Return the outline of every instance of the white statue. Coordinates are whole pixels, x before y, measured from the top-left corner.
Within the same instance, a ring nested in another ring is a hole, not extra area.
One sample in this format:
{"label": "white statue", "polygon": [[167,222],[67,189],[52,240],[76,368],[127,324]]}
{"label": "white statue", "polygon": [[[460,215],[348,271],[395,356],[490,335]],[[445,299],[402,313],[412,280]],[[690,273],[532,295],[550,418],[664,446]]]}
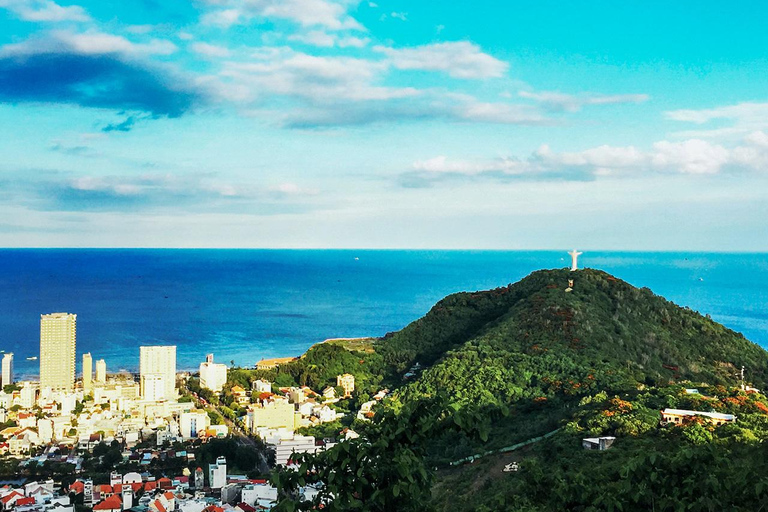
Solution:
{"label": "white statue", "polygon": [[575,249],[568,253],[572,258],[572,264],[571,271],[575,271],[578,270],[577,260],[580,255],[584,253],[580,252],[579,252]]}

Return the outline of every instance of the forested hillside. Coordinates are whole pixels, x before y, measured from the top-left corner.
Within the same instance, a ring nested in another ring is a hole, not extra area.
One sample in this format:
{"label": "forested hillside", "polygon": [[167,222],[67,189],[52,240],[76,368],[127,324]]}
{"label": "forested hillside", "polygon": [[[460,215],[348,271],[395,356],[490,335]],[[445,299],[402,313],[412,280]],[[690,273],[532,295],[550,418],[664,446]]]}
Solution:
{"label": "forested hillside", "polygon": [[[454,294],[438,302],[426,316],[374,343],[375,356],[339,354],[348,369],[366,372],[365,381],[395,383],[395,394],[378,407],[373,423],[354,425],[363,436],[322,454],[299,457],[303,463],[298,474],[282,473],[276,480],[286,492],[307,479],[322,482],[326,491],[313,503],[284,499],[280,510],[310,509],[323,501],[330,510],[623,510],[719,510],[729,506],[745,511],[768,496],[768,478],[756,477],[752,483],[732,474],[731,457],[740,457],[751,472],[766,469],[764,440],[768,440],[768,402],[762,394],[741,391],[739,371],[744,365],[748,383],[763,390],[768,376],[768,352],[735,332],[687,308],[680,307],[645,289],[639,289],[602,271],[561,269],[536,272],[517,283],[490,291]],[[668,406],[736,414],[738,422],[718,427],[703,421],[671,427],[660,423],[660,410]],[[581,437],[603,435],[619,437],[613,450],[597,455],[581,449]],[[291,371],[309,371],[311,361],[333,357],[332,350],[315,347]],[[501,475],[501,469],[511,461],[519,462],[519,473]],[[702,394],[691,397],[684,388],[700,387]],[[678,474],[689,463],[690,479]],[[477,457],[477,464],[462,464]]]}

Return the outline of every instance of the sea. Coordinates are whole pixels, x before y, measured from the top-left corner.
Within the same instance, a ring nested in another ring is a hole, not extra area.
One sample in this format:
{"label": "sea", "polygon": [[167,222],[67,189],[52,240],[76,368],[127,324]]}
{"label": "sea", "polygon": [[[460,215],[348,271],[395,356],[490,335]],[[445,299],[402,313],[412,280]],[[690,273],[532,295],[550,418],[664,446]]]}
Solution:
{"label": "sea", "polygon": [[[108,372],[137,371],[140,345],[177,345],[177,369],[194,371],[210,352],[216,361],[248,368],[263,358],[298,356],[314,344],[329,338],[380,336],[400,329],[425,314],[436,301],[451,293],[496,288],[519,280],[535,270],[570,266],[570,256],[564,251],[332,250],[0,249],[0,350],[13,353],[17,378],[34,378],[38,372],[40,314],[56,312],[77,313],[78,372],[83,352],[90,352],[94,360],[105,359]],[[604,270],[639,287],[646,287],[678,304],[708,315],[768,349],[768,254],[599,252],[585,250],[579,265]]]}

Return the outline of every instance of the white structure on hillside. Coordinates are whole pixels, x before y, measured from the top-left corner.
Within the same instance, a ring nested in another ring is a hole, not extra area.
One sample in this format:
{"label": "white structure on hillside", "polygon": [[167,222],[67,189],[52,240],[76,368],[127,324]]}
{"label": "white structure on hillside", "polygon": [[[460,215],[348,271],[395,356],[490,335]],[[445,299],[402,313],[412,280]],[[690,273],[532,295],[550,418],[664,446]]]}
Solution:
{"label": "white structure on hillside", "polygon": [[226,485],[226,469],[227,465],[225,457],[218,457],[215,463],[209,465],[209,487],[212,489],[220,489]]}
{"label": "white structure on hillside", "polygon": [[217,393],[221,391],[227,380],[227,366],[223,364],[218,364],[213,362],[213,354],[209,354],[206,359],[206,361],[200,364],[199,370],[201,387]]}
{"label": "white structure on hillside", "polygon": [[13,384],[13,361],[14,353],[7,353],[3,355],[2,364],[2,385],[0,389],[8,385]]}
{"label": "white structure on hillside", "polygon": [[146,400],[152,400],[148,397],[151,395],[157,400],[157,389],[151,388],[152,393],[148,394],[147,386],[158,386],[158,381],[157,377],[161,377],[163,386],[162,397],[167,400],[174,400],[176,397],[175,385],[176,371],[176,346],[142,346],[140,349],[140,375],[141,395]]}
{"label": "white structure on hillside", "polygon": [[580,252],[575,249],[568,253],[571,257],[572,258],[572,262],[571,271],[575,271],[578,270],[578,257],[584,253]]}

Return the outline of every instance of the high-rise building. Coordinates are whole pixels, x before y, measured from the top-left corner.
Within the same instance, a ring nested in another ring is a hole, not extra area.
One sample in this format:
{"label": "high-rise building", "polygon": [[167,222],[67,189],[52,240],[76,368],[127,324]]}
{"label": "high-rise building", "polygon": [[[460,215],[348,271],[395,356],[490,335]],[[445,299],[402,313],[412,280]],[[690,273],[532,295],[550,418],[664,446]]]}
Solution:
{"label": "high-rise building", "polygon": [[104,359],[101,359],[96,362],[96,367],[95,365],[96,371],[95,378],[96,382],[102,383],[106,383],[106,363]]}
{"label": "high-rise building", "polygon": [[163,382],[163,393],[162,398],[169,400],[176,399],[175,383],[176,377],[176,346],[142,346],[140,349],[140,376],[141,394],[144,399],[147,399],[150,384],[157,385],[157,377],[161,377]]}
{"label": "high-rise building", "polygon": [[209,487],[212,489],[220,489],[226,485],[226,459],[223,457],[218,457],[215,464],[209,464]]}
{"label": "high-rise building", "polygon": [[72,391],[75,383],[76,349],[76,315],[65,313],[54,313],[41,315],[40,328],[40,385],[41,389],[49,388],[55,390]]}
{"label": "high-rise building", "polygon": [[213,362],[213,354],[209,354],[207,357],[205,362],[201,363],[199,368],[200,380],[200,386],[203,388],[208,389],[214,392],[220,392],[227,380],[227,366],[223,364],[217,364]]}
{"label": "high-rise building", "polygon": [[13,353],[7,353],[3,355],[2,364],[2,381],[1,383],[3,388],[8,385],[13,384]]}
{"label": "high-rise building", "polygon": [[93,364],[92,357],[90,353],[84,353],[82,360],[83,376],[82,380],[83,386],[83,390],[87,393],[92,389],[93,369]]}

